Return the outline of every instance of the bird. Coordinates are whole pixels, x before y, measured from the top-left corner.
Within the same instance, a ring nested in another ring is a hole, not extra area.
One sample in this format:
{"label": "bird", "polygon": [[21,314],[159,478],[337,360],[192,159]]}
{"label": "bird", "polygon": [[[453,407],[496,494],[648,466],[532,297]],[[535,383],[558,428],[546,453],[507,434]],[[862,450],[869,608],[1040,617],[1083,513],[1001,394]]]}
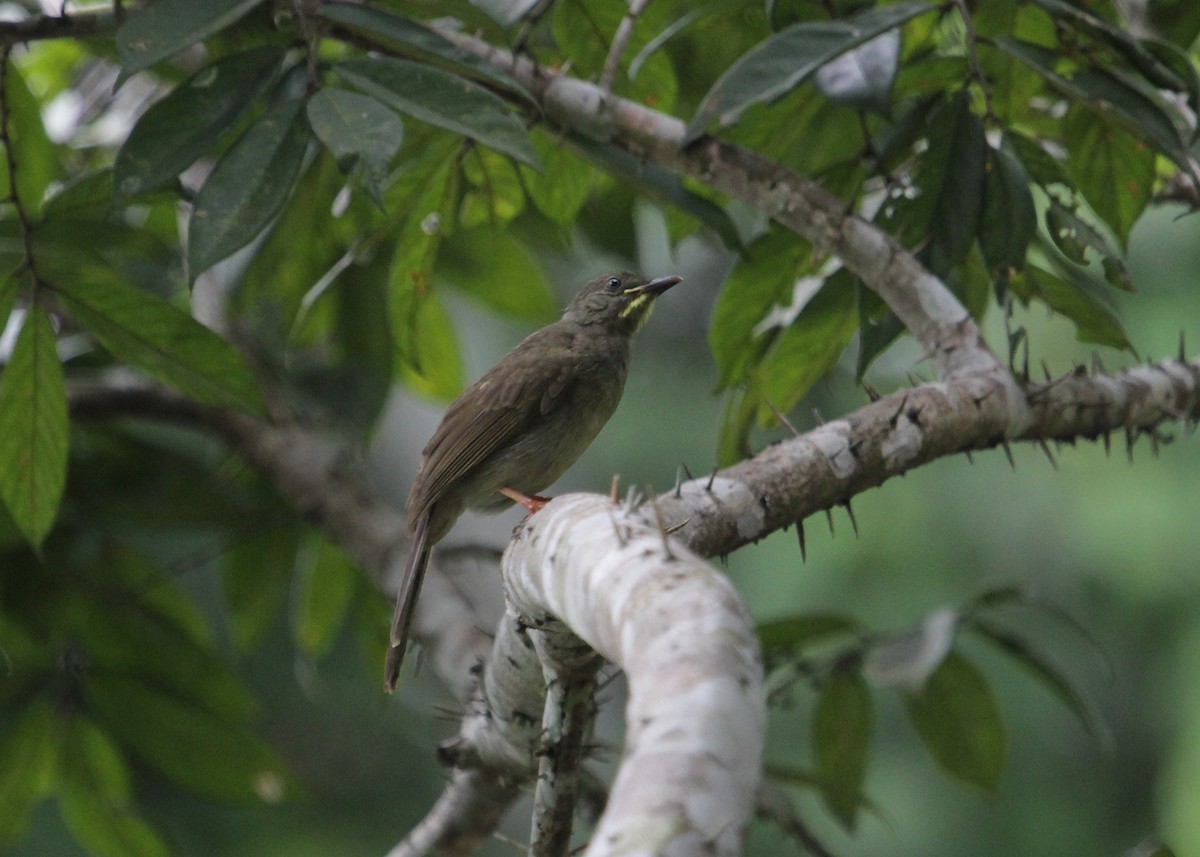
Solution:
{"label": "bird", "polygon": [[632,336],[646,322],[655,299],[683,279],[671,275],[650,279],[627,271],[598,276],[585,284],[566,307],[560,319],[530,334],[452,402],[427,445],[407,502],[407,532],[411,545],[397,594],[385,666],[385,691],[394,691],[405,654],[413,614],[433,545],[443,539],[466,508],[496,513],[516,500],[533,514],[549,500],[540,496],[588,447],[612,415],[621,398],[629,366]]}

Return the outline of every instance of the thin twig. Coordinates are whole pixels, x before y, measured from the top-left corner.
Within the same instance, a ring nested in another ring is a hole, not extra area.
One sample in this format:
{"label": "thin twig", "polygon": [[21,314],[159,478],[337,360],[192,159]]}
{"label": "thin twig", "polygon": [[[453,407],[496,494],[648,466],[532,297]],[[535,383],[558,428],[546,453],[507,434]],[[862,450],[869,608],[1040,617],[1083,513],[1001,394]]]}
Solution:
{"label": "thin twig", "polygon": [[631,0],[628,11],[622,19],[614,35],[599,82],[600,88],[605,92],[611,92],[617,75],[621,60],[630,39],[635,21],[648,4],[650,0]]}
{"label": "thin twig", "polygon": [[8,192],[3,202],[11,204],[16,216],[20,233],[23,259],[18,270],[28,271],[33,279],[35,288],[43,283],[36,264],[33,245],[33,226],[18,189],[18,165],[11,130],[11,112],[9,84],[9,73],[13,44],[4,44],[0,49],[0,143],[4,147],[8,178]]}

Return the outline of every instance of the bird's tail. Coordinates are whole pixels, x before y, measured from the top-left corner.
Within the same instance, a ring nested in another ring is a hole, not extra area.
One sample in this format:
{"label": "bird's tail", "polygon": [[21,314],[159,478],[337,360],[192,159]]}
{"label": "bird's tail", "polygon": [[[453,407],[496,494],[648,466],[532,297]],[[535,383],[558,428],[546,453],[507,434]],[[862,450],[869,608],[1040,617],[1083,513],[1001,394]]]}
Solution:
{"label": "bird's tail", "polygon": [[391,693],[395,688],[404,658],[412,619],[429,558],[429,547],[427,543],[429,516],[428,512],[418,517],[403,577],[398,590],[391,628],[389,648],[386,656],[384,688]]}

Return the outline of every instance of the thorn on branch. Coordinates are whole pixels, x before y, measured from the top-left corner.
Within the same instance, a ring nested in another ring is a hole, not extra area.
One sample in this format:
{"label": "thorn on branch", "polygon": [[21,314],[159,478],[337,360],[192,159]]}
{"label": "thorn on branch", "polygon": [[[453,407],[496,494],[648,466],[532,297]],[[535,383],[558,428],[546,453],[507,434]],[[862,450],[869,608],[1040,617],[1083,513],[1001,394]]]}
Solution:
{"label": "thorn on branch", "polygon": [[878,401],[881,397],[881,395],[877,389],[873,387],[870,383],[864,380],[862,385],[868,397],[869,401],[874,402]]}
{"label": "thorn on branch", "polygon": [[1038,441],[1039,445],[1049,461],[1053,469],[1058,470],[1057,462],[1044,438],[1039,438]]}
{"label": "thorn on branch", "polygon": [[1010,445],[1007,439],[1001,439],[1000,444],[1012,469],[1015,470],[1015,462]]}
{"label": "thorn on branch", "polygon": [[851,504],[851,501],[848,497],[843,504],[848,514],[848,516],[852,525],[852,529],[856,538],[859,538],[859,530],[857,524],[856,517]]}
{"label": "thorn on branch", "polygon": [[779,423],[787,427],[791,432],[794,437],[799,436],[801,433],[782,411],[768,398],[764,396],[763,400],[771,411]]}
{"label": "thorn on branch", "polygon": [[827,507],[824,510],[827,520],[827,522],[831,536],[835,535],[834,523],[831,509]]}
{"label": "thorn on branch", "polygon": [[802,562],[806,562],[806,540],[803,519],[797,519],[795,523],[796,527],[799,546],[802,557]]}

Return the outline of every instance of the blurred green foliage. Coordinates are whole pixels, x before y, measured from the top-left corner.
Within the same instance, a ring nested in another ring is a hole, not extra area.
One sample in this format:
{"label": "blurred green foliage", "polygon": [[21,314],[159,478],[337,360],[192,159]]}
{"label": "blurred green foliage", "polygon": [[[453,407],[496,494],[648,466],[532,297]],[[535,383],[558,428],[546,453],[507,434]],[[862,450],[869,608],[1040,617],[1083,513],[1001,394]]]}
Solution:
{"label": "blurred green foliage", "polygon": [[[394,702],[374,690],[387,609],[370,580],[219,443],[198,433],[135,422],[69,422],[66,390],[117,370],[137,370],[205,403],[262,415],[265,397],[365,448],[390,494],[403,497],[403,467],[378,450],[409,426],[386,409],[398,386],[423,397],[450,398],[478,369],[500,316],[524,330],[555,315],[551,283],[569,285],[600,266],[685,269],[692,306],[651,322],[621,411],[570,479],[594,489],[619,470],[630,482],[668,488],[681,461],[698,473],[746,455],[782,434],[775,412],[845,414],[863,401],[856,380],[891,390],[925,368],[886,307],[840,266],[758,215],[611,144],[603,118],[562,128],[544,121],[518,83],[422,22],[451,16],[498,45],[519,39],[541,62],[599,79],[626,3],[561,0],[541,18],[522,22],[523,3],[318,5],[272,14],[256,0],[157,0],[85,43],[50,39],[4,55],[0,312],[13,336],[0,390],[0,845],[18,855],[381,853],[419,818],[441,783],[431,752],[446,692],[425,672]],[[729,559],[730,570],[763,626],[774,703],[767,769],[791,790],[820,838],[853,853],[1118,853],[1159,832],[1185,852],[1199,850],[1200,740],[1195,508],[1196,443],[1183,440],[1155,454],[1140,440],[1130,469],[1095,446],[1062,450],[1056,472],[1038,450],[1017,450],[1015,473],[1000,454],[936,463],[855,501],[857,537],[840,511],[805,528],[806,564],[792,534],[777,534]],[[817,179],[910,248],[985,325],[989,341],[1066,371],[1097,344],[1115,367],[1131,353],[1174,354],[1179,327],[1200,318],[1200,299],[1185,273],[1200,268],[1194,223],[1147,210],[1157,192],[1194,183],[1199,82],[1192,48],[1200,22],[1185,2],[1155,5],[1153,38],[1121,25],[1108,0],[971,3],[739,2],[695,8],[678,0],[650,4],[636,22],[613,90],[687,121],[691,139],[713,131]],[[246,354],[191,318],[191,297],[218,286]],[[751,831],[751,851],[777,854],[782,833],[762,822]]]}

